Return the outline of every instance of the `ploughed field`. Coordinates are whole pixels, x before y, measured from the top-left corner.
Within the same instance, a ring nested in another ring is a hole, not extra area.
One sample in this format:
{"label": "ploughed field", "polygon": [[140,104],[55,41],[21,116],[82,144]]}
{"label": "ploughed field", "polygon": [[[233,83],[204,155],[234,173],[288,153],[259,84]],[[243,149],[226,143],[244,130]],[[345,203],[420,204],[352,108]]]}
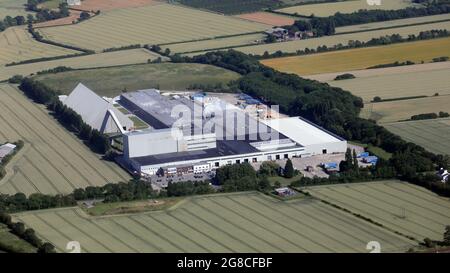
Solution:
{"label": "ploughed field", "polygon": [[369,223],[318,201],[309,199],[286,202],[276,200],[258,193],[240,193],[209,196],[199,196],[190,198],[171,209],[163,211],[128,215],[95,218],[89,217],[79,208],[60,209],[16,214],[15,218],[32,227],[42,237],[56,245],[58,251],[64,251],[67,241],[79,241],[83,252],[367,252],[366,246],[369,241],[378,240],[382,245],[385,252],[405,251],[412,246],[415,242]]}
{"label": "ploughed field", "polygon": [[98,186],[110,183],[130,180],[130,176],[114,163],[101,160],[99,156],[92,152],[73,135],[66,130],[55,120],[51,117],[43,107],[34,103],[25,97],[21,92],[11,85],[1,84],[0,89],[0,107],[2,111],[0,117],[0,144],[8,141],[12,142],[23,139],[25,145],[6,167],[7,174],[0,182],[0,193],[11,194],[21,192],[27,195],[34,193],[53,194],[67,194],[78,188],[85,188],[89,186]]}
{"label": "ploughed field", "polygon": [[362,215],[390,229],[412,237],[420,241],[427,237],[434,240],[442,240],[446,225],[450,224],[450,201],[431,192],[422,187],[416,186],[405,182],[395,181],[386,181],[382,182],[371,182],[365,183],[310,187],[306,190],[314,196],[332,203],[348,210],[354,213]]}

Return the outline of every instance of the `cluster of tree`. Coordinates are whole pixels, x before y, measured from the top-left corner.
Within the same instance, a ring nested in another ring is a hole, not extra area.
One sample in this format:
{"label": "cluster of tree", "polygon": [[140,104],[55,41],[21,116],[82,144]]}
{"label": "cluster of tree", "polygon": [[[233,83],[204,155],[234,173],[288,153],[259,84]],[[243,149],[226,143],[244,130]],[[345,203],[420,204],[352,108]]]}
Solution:
{"label": "cluster of tree", "polygon": [[356,77],[352,74],[350,73],[346,73],[344,74],[343,74],[336,76],[334,80],[342,80],[353,79]]}
{"label": "cluster of tree", "polygon": [[31,194],[28,198],[22,193],[17,193],[13,195],[0,194],[0,211],[4,211],[8,213],[13,213],[23,211],[44,209],[62,207],[72,206],[76,205],[76,202],[72,195],[49,195],[38,193]]}
{"label": "cluster of tree", "polygon": [[206,181],[200,181],[202,182],[197,181],[195,182],[189,181],[185,181],[187,182],[181,182],[177,183],[169,182],[168,185],[167,190],[166,192],[168,197],[177,196],[183,196],[196,195],[213,193],[215,192],[214,188],[211,187],[210,182]]}
{"label": "cluster of tree", "polygon": [[37,248],[37,253],[55,253],[55,247],[51,244],[47,242],[43,242],[36,234],[34,230],[30,228],[26,228],[24,224],[20,222],[13,222],[10,215],[0,209],[0,223],[4,224],[10,229],[12,233],[16,235],[20,238]]}
{"label": "cluster of tree", "polygon": [[215,178],[213,183],[220,185],[222,192],[229,192],[244,191],[255,190],[266,191],[270,189],[271,185],[266,176],[258,176],[254,168],[248,163],[243,163],[220,167],[218,170],[217,169]]}
{"label": "cluster of tree", "polygon": [[383,36],[377,38],[373,38],[367,42],[356,40],[351,40],[345,45],[340,43],[336,45],[332,46],[327,46],[325,45],[319,46],[315,49],[306,48],[303,50],[299,50],[295,52],[284,52],[280,50],[270,54],[268,51],[264,52],[263,55],[252,55],[259,59],[266,59],[284,57],[290,56],[305,55],[324,52],[358,48],[392,44],[406,42],[410,42],[422,40],[426,40],[439,38],[446,37],[450,36],[447,30],[443,29],[441,30],[435,30],[423,31],[416,35],[410,35],[407,37],[403,37],[399,34],[395,34]]}
{"label": "cluster of tree", "polygon": [[411,120],[421,120],[432,119],[443,118],[450,117],[450,114],[447,112],[440,111],[438,114],[434,113],[428,113],[415,115],[411,116]]}
{"label": "cluster of tree", "polygon": [[8,28],[8,27],[24,25],[27,23],[27,19],[23,16],[17,16],[13,17],[9,16],[6,16],[3,20],[0,20],[0,32],[1,32]]}
{"label": "cluster of tree", "polygon": [[75,132],[93,150],[101,154],[107,153],[111,148],[109,140],[107,136],[101,133],[84,122],[79,114],[64,105],[58,98],[59,93],[40,82],[30,78],[22,78],[19,88],[29,97],[38,103],[45,104],[49,110],[53,112],[60,123],[70,130]]}
{"label": "cluster of tree", "polygon": [[416,63],[412,61],[407,60],[409,61],[400,62],[398,61],[392,63],[382,64],[369,67],[366,69],[373,69],[384,68],[393,67],[402,66],[413,65]]}
{"label": "cluster of tree", "polygon": [[425,238],[422,244],[426,247],[429,248],[434,248],[438,246],[441,247],[450,247],[450,225],[447,225],[444,232],[442,241],[439,241],[433,240],[429,238]]}
{"label": "cluster of tree", "polygon": [[410,179],[422,172],[434,171],[436,168],[449,166],[448,158],[428,152],[423,148],[415,144],[407,142],[380,126],[374,121],[359,118],[360,109],[364,106],[361,98],[355,96],[350,93],[339,88],[332,87],[327,84],[302,78],[296,75],[282,73],[261,64],[258,59],[233,50],[223,52],[212,52],[190,58],[177,56],[173,61],[180,61],[201,63],[219,66],[239,73],[243,76],[235,83],[236,90],[250,95],[272,105],[278,105],[283,113],[295,116],[301,116],[348,140],[352,140],[373,145],[381,148],[388,152],[393,154],[389,164],[394,167],[397,175],[406,179]]}
{"label": "cluster of tree", "polygon": [[309,31],[313,32],[314,36],[318,37],[322,36],[326,36],[335,34],[335,30],[336,26],[334,20],[326,18],[313,17],[309,20],[300,20],[296,21],[293,25],[284,27],[291,33],[294,33],[298,31],[303,31],[301,32]]}
{"label": "cluster of tree", "polygon": [[49,0],[28,0],[26,6],[28,10],[36,12],[35,18],[37,19],[31,21],[40,22],[47,21],[61,18],[69,16],[70,14],[69,8],[67,3],[65,2],[61,2],[58,7],[58,9],[54,9],[42,8],[40,4]]}
{"label": "cluster of tree", "polygon": [[440,56],[442,57],[433,58],[432,62],[445,62],[449,60],[450,58],[447,56]]}
{"label": "cluster of tree", "polygon": [[103,52],[109,52],[125,50],[132,49],[140,48],[143,47],[139,44],[135,44],[126,46],[119,47],[115,47],[104,49]]}
{"label": "cluster of tree", "polygon": [[54,74],[69,71],[75,70],[73,68],[65,66],[59,66],[51,69],[44,70],[37,72],[37,75],[48,74]]}
{"label": "cluster of tree", "polygon": [[146,49],[154,52],[159,54],[163,56],[170,57],[171,51],[169,48],[167,48],[164,50],[162,50],[161,46],[157,45],[145,45],[144,48],[146,48]]}
{"label": "cluster of tree", "polygon": [[371,102],[375,103],[382,102],[396,101],[403,100],[417,99],[421,98],[425,98],[428,96],[424,95],[420,95],[418,96],[408,96],[404,97],[390,98],[384,99],[379,96],[375,96]]}

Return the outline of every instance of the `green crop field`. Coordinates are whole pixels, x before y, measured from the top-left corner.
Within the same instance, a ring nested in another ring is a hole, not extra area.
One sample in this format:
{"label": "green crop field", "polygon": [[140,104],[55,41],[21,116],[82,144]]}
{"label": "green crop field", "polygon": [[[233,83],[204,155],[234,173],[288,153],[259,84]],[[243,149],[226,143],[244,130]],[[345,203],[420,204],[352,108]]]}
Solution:
{"label": "green crop field", "polygon": [[237,36],[215,39],[191,42],[172,44],[163,47],[171,49],[171,53],[186,53],[203,51],[208,50],[221,49],[231,47],[243,46],[247,45],[256,44],[260,43],[265,40],[266,36],[267,35],[261,33],[253,34]]}
{"label": "green crop field", "polygon": [[80,24],[38,29],[45,38],[62,43],[95,50],[99,50],[107,48],[125,46],[133,44],[160,44],[181,42],[248,33],[260,32],[267,29],[267,25],[247,21],[240,19],[180,6],[160,3],[143,7],[112,10],[103,12],[102,14]]}
{"label": "green crop field", "polygon": [[[450,95],[450,68],[426,71],[416,71],[412,70],[404,73],[389,73],[395,71],[407,70],[409,67],[399,67],[394,69],[383,69],[385,72],[374,76],[364,77],[347,80],[337,81],[329,81],[328,83],[333,86],[342,88],[349,91],[358,96],[362,97],[364,101],[369,102],[376,96],[386,99],[415,96],[432,96],[436,93],[443,95]],[[372,71],[367,70],[368,74]]]}
{"label": "green crop field", "polygon": [[0,66],[3,71],[3,65],[8,63],[45,57],[51,57],[71,54],[80,53],[77,51],[71,50],[64,48],[42,43],[35,41],[24,27],[11,27],[0,33]]}
{"label": "green crop field", "polygon": [[139,49],[124,50],[76,57],[40,62],[4,67],[0,72],[0,80],[4,80],[16,75],[22,75],[26,76],[37,72],[54,68],[60,66],[64,66],[77,69],[82,68],[104,67],[146,63],[150,60],[154,60],[160,57],[164,60],[168,59],[157,54],[141,48]]}
{"label": "green crop field", "polygon": [[450,95],[444,95],[440,96],[436,96],[423,98],[410,99],[372,103],[366,103],[361,113],[361,117],[375,120],[379,123],[390,123],[410,119],[414,115],[427,113],[450,112]]}
{"label": "green crop field", "polygon": [[290,52],[295,52],[299,50],[303,50],[307,48],[312,49],[316,49],[317,47],[325,45],[329,47],[339,44],[347,45],[350,40],[368,41],[374,38],[382,37],[386,35],[399,34],[404,37],[412,34],[417,35],[422,31],[426,31],[434,29],[445,29],[450,30],[450,21],[443,22],[427,24],[415,26],[409,26],[387,29],[345,34],[326,36],[318,38],[269,44],[258,45],[242,47],[236,49],[247,54],[253,54],[262,55],[266,51],[270,53],[273,53],[277,51]]}
{"label": "green crop field", "polygon": [[385,124],[383,126],[390,131],[406,140],[417,144],[436,154],[445,154],[450,155],[450,144],[449,140],[450,132],[450,119],[435,119],[431,120],[411,121]]}
{"label": "green crop field", "polygon": [[341,27],[336,27],[336,33],[338,34],[359,31],[365,31],[377,29],[397,27],[410,25],[417,24],[423,24],[441,21],[446,21],[450,20],[450,14],[441,14],[439,15],[428,16],[402,19],[394,20],[363,24],[354,25]]}
{"label": "green crop field", "polygon": [[390,229],[412,237],[420,241],[427,237],[436,240],[442,240],[445,226],[450,224],[450,201],[446,198],[441,197],[421,187],[398,181],[387,181],[383,182],[376,182],[362,183],[347,185],[338,185],[311,187],[307,190],[314,196],[332,203],[349,210],[354,213],[360,214],[377,222]]}
{"label": "green crop field", "polygon": [[376,9],[393,10],[402,9],[412,5],[410,0],[393,0],[383,1],[381,5],[369,5],[366,0],[354,0],[352,1],[345,1],[333,3],[325,3],[306,5],[295,6],[286,8],[280,9],[278,11],[291,14],[297,14],[305,16],[309,16],[313,14],[317,17],[324,17],[333,15],[338,12],[343,13],[350,13],[355,12],[361,9],[365,9],[369,10]]}
{"label": "green crop field", "polygon": [[404,251],[416,243],[415,242],[371,224],[342,211],[335,209],[315,200],[307,199],[299,199],[287,202],[279,201],[258,193],[239,193],[222,195],[193,197],[181,202],[174,208],[168,210],[130,215],[95,218],[89,217],[79,208],[61,209],[17,214],[13,216],[35,229],[39,236],[55,244],[59,251],[64,251],[67,241],[79,241],[83,252],[367,252],[366,246],[369,241],[377,240],[381,242],[386,252],[397,252]]}
{"label": "green crop field", "polygon": [[239,74],[220,68],[208,65],[194,64],[186,64],[165,63],[159,64],[134,65],[119,67],[71,71],[55,74],[48,74],[35,77],[49,86],[61,91],[66,94],[70,93],[77,84],[81,82],[89,87],[100,95],[104,96],[113,97],[118,95],[125,89],[129,91],[152,88],[159,88],[167,90],[184,90],[194,84],[213,85],[222,84],[224,87],[229,81],[239,79]]}
{"label": "green crop field", "polygon": [[52,118],[43,107],[35,104],[29,100],[18,90],[13,86],[2,84],[0,88],[0,109],[2,109],[0,117],[0,142],[23,140],[25,145],[6,167],[7,174],[0,182],[0,193],[13,194],[21,192],[27,195],[37,192],[47,194],[70,193],[76,188],[84,188],[88,186],[103,185],[109,182],[129,181],[130,176],[113,162],[107,162],[102,160]]}
{"label": "green crop field", "polygon": [[15,235],[11,233],[7,226],[3,225],[5,224],[0,224],[0,254],[2,250],[17,253],[34,253],[36,252],[36,248],[31,245],[27,242],[23,240]]}
{"label": "green crop field", "polygon": [[26,12],[25,7],[26,2],[27,4],[27,0],[1,0],[0,3],[0,20],[2,20],[7,16],[15,17],[16,16],[25,16],[26,18],[26,15],[31,13],[32,14],[31,12]]}

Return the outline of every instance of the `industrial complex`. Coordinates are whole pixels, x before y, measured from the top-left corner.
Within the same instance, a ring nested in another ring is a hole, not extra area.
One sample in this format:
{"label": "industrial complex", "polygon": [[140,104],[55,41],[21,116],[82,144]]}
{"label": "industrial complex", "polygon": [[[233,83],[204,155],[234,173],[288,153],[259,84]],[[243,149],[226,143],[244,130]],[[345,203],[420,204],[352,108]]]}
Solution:
{"label": "industrial complex", "polygon": [[[162,92],[155,89],[141,90],[134,92],[127,92],[113,99],[102,98],[80,83],[69,96],[61,98],[64,103],[81,115],[86,122],[94,128],[104,133],[118,133],[122,134],[123,157],[119,160],[132,172],[148,177],[162,171],[168,174],[201,173],[210,171],[225,165],[247,162],[251,163],[323,154],[344,153],[347,148],[347,141],[300,117],[279,117],[271,113],[271,109],[247,95],[236,95],[239,101],[235,106],[211,94],[191,92]],[[138,119],[149,126],[144,129],[135,129],[132,119]],[[249,104],[258,105],[254,113],[245,110]]]}

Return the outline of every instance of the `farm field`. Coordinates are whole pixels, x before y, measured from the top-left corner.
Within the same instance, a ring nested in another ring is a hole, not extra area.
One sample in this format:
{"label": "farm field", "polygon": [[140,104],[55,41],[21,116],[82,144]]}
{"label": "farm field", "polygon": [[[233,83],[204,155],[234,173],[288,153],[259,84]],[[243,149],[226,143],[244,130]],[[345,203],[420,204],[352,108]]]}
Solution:
{"label": "farm field", "polygon": [[24,6],[27,2],[27,0],[1,0],[0,3],[0,19],[2,20],[7,16],[15,17],[16,16],[25,16],[25,18],[27,14],[32,14],[32,12],[28,12],[26,11]]}
{"label": "farm field", "polygon": [[27,195],[37,192],[47,194],[70,193],[76,188],[83,188],[94,185],[103,185],[109,182],[129,181],[130,176],[114,163],[103,161],[50,116],[43,107],[28,100],[21,92],[11,85],[2,84],[0,88],[0,108],[3,109],[0,118],[0,142],[23,140],[25,144],[24,148],[19,152],[7,166],[7,175],[0,182],[0,193],[11,194],[22,192]]}
{"label": "farm field", "polygon": [[263,64],[283,72],[294,73],[300,75],[309,75],[336,72],[343,72],[351,70],[365,69],[377,65],[397,62],[412,61],[416,63],[425,62],[431,62],[433,58],[444,56],[450,56],[450,38],[443,38],[441,39],[436,39],[413,42],[395,44],[383,46],[360,48],[299,56],[278,58],[263,60]]}
{"label": "farm field", "polygon": [[450,112],[450,95],[440,95],[442,96],[411,99],[374,103],[366,103],[365,106],[361,112],[361,117],[375,120],[379,123],[387,123],[410,119],[414,115],[426,113]]}
{"label": "farm field", "polygon": [[384,28],[390,28],[394,27],[405,26],[415,24],[424,24],[434,22],[442,21],[446,21],[450,20],[450,14],[441,14],[439,15],[427,16],[395,20],[379,22],[363,24],[340,27],[336,27],[336,34],[340,34],[344,33],[360,31],[365,31]]}
{"label": "farm field", "polygon": [[421,187],[404,182],[396,181],[386,181],[384,182],[375,182],[361,183],[346,185],[317,186],[308,188],[308,191],[314,196],[332,203],[369,218],[391,229],[412,237],[420,241],[427,237],[434,240],[441,240],[446,226],[450,221],[450,215],[448,212],[450,208],[450,203],[448,199],[439,196]]}
{"label": "farm field", "polygon": [[[445,64],[449,67],[442,69],[424,71],[414,71],[413,69],[408,71],[407,66],[396,68],[405,68],[403,73],[394,73],[391,71],[401,71],[401,69],[390,69],[386,68],[383,74],[366,77],[358,77],[358,74],[354,74],[357,78],[348,80],[334,81],[327,82],[333,86],[338,87],[351,92],[356,95],[362,97],[365,102],[370,102],[376,95],[384,99],[389,99],[414,96],[432,96],[436,93],[443,95],[450,95],[450,62],[440,64]],[[420,69],[421,65],[417,65],[415,69]],[[439,63],[434,63],[429,66],[436,65]]]}
{"label": "farm field", "polygon": [[381,241],[385,252],[403,252],[416,243],[415,242],[395,234],[314,200],[297,200],[289,202],[282,202],[257,193],[240,193],[223,195],[191,197],[175,208],[163,211],[121,216],[95,218],[89,217],[79,208],[60,209],[17,214],[13,217],[34,228],[41,237],[54,243],[59,251],[64,251],[66,243],[73,240],[79,241],[83,252],[252,252],[367,252],[366,245],[369,241],[376,240]]}
{"label": "farm field", "polygon": [[157,4],[143,7],[122,9],[107,11],[87,21],[74,25],[45,28],[40,28],[39,31],[46,39],[87,49],[98,50],[114,47],[119,47],[134,44],[162,44],[197,40],[248,33],[260,32],[267,29],[267,25],[251,22],[236,18],[170,4]]}
{"label": "farm field", "polygon": [[273,26],[283,26],[295,24],[294,23],[296,19],[294,17],[290,17],[267,12],[256,12],[254,13],[249,13],[238,15],[239,18],[248,20]]}
{"label": "farm field", "polygon": [[375,37],[380,37],[395,34],[400,34],[403,38],[413,34],[417,35],[422,31],[426,31],[434,29],[445,29],[450,30],[450,21],[446,22],[434,23],[415,26],[408,26],[389,29],[368,31],[364,32],[344,34],[328,36],[318,38],[302,40],[268,44],[250,46],[237,48],[237,50],[247,54],[263,55],[266,50],[269,53],[273,53],[279,50],[285,52],[296,52],[299,50],[303,50],[307,48],[312,49],[316,49],[317,47],[325,45],[331,47],[340,44],[346,45],[351,40],[357,40],[366,42]]}
{"label": "farm field", "polygon": [[[103,67],[123,65],[145,63],[149,60],[154,60],[162,56],[144,49],[140,48],[138,49],[124,50],[77,57],[60,59],[56,60],[41,62],[18,65],[4,67],[0,72],[0,80],[5,80],[15,75],[29,75],[37,72],[54,68],[60,66],[64,66],[72,68],[82,68]],[[164,56],[162,59],[166,59]]]}
{"label": "farm field", "polygon": [[431,152],[438,154],[445,154],[450,155],[450,145],[449,141],[450,129],[450,119],[436,119],[434,120],[428,120],[414,121],[391,123],[383,125],[386,129],[408,141],[415,143],[425,148]]}
{"label": "farm field", "polygon": [[296,6],[280,9],[278,11],[291,14],[297,14],[305,16],[309,16],[313,14],[317,17],[325,17],[333,15],[338,12],[343,13],[350,13],[355,12],[361,9],[365,9],[370,10],[374,9],[393,10],[402,9],[412,5],[410,0],[395,0],[383,1],[382,5],[369,5],[366,0],[356,0],[354,1],[346,1],[331,3],[324,3],[305,5]]}
{"label": "farm field", "polygon": [[239,79],[239,74],[220,68],[212,66],[199,64],[183,64],[166,63],[162,64],[156,64],[134,65],[119,67],[70,71],[56,74],[38,75],[36,79],[55,89],[67,94],[71,92],[80,81],[101,96],[113,97],[121,94],[123,89],[130,91],[160,87],[159,88],[167,90],[184,90],[194,84],[213,85],[222,84],[224,87],[229,81]]}
{"label": "farm field", "polygon": [[79,6],[76,6],[76,10],[77,9],[88,11],[96,11],[98,10],[103,11],[107,11],[116,9],[120,9],[132,7],[139,7],[156,4],[158,4],[161,2],[154,0],[129,0],[125,1],[119,0],[83,0]]}
{"label": "farm field", "polygon": [[171,50],[171,53],[188,53],[201,51],[208,50],[225,48],[242,46],[252,44],[257,44],[266,39],[266,35],[262,33],[252,34],[236,36],[216,39],[207,40],[191,42],[172,44],[163,47],[168,48]]}
{"label": "farm field", "polygon": [[79,53],[78,51],[68,49],[47,44],[42,43],[35,41],[24,27],[11,27],[0,33],[0,67],[11,62],[16,61],[16,62],[26,60],[47,57],[51,57]]}

